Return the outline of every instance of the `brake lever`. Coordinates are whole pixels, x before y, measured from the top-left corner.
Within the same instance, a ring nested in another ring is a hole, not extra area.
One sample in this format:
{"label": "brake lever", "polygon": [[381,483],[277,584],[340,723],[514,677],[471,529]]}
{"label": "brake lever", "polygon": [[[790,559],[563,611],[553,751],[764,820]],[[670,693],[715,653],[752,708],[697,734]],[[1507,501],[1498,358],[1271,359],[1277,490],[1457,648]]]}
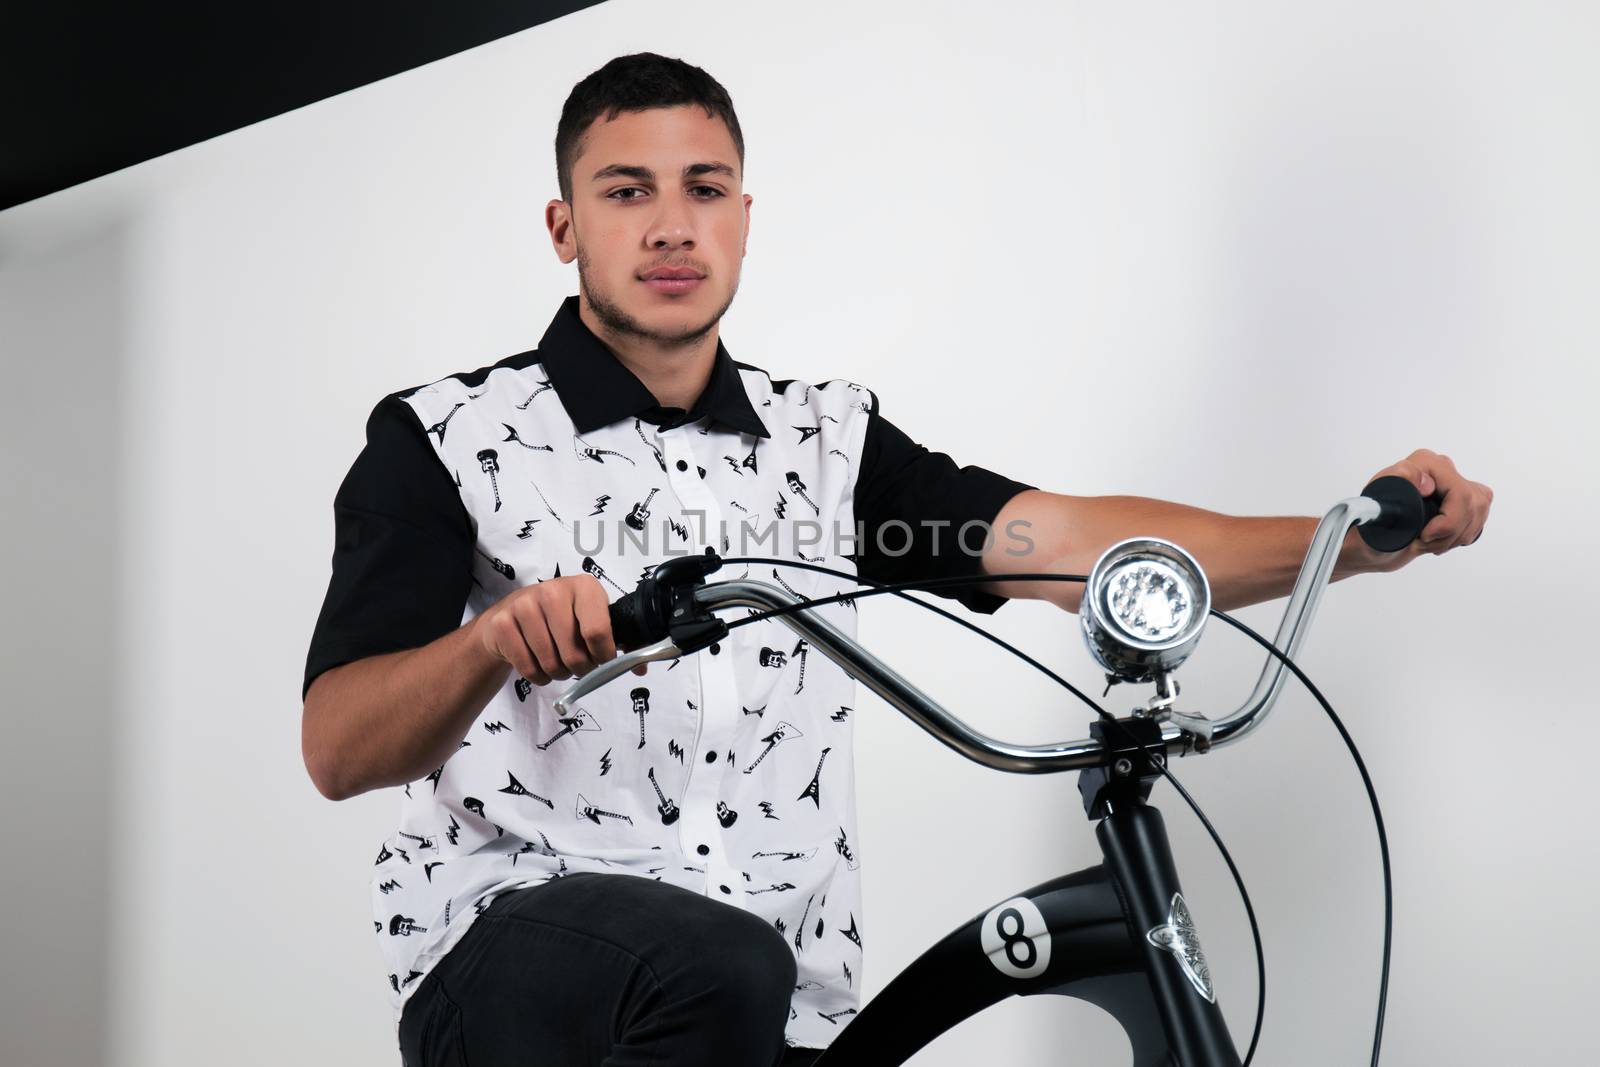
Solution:
{"label": "brake lever", "polygon": [[621,675],[644,663],[666,659],[675,659],[685,653],[670,636],[649,645],[619,655],[579,677],[553,704],[560,716],[570,716],[578,701]]}

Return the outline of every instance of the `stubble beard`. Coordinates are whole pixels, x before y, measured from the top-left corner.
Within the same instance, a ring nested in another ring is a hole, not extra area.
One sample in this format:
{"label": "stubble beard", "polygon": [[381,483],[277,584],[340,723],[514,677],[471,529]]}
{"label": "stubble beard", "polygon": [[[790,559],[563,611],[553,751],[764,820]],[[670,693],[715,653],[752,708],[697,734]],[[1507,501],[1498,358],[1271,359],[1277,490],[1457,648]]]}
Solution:
{"label": "stubble beard", "polygon": [[737,279],[720,308],[702,325],[678,331],[666,332],[651,329],[629,314],[607,294],[593,285],[588,259],[580,242],[577,248],[577,260],[580,288],[596,318],[606,329],[616,336],[634,338],[667,348],[680,348],[689,347],[701,341],[713,330],[731,305],[737,289]]}

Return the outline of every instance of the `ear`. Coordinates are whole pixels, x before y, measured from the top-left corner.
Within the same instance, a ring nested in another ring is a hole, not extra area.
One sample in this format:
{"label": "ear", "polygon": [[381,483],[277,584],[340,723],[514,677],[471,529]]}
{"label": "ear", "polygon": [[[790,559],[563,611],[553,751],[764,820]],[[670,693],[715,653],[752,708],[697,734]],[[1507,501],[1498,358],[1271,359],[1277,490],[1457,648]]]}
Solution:
{"label": "ear", "polygon": [[564,201],[556,199],[548,202],[546,207],[545,218],[553,246],[562,264],[573,262],[577,253],[570,208]]}
{"label": "ear", "polygon": [[753,201],[753,196],[749,194],[743,194],[743,200],[745,221],[744,230],[744,236],[741,243],[741,258],[746,254],[747,248],[750,225],[750,208]]}

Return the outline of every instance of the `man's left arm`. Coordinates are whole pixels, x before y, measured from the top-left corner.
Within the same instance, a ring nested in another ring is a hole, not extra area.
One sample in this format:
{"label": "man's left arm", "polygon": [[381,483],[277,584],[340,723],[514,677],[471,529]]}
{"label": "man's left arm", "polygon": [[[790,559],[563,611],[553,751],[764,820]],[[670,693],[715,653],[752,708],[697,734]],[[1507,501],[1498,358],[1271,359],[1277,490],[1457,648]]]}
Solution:
{"label": "man's left arm", "polygon": [[[1107,547],[1128,537],[1153,536],[1171,540],[1192,554],[1206,572],[1214,607],[1224,611],[1289,595],[1319,519],[1311,517],[1236,517],[1168,501],[1134,496],[1075,497],[1030,488],[1011,497],[993,521],[993,536],[981,555],[982,572],[995,575],[1035,572],[1086,574]],[[1487,520],[1494,493],[1487,485],[1464,478],[1447,456],[1421,448],[1373,476],[1404,476],[1426,497],[1442,491],[1439,513],[1408,547],[1388,554],[1370,549],[1354,527],[1348,532],[1331,579],[1336,581],[1356,573],[1396,571],[1421,554],[1437,555],[1477,541]],[[1004,597],[1047,600],[1076,613],[1081,599],[1083,583],[1007,581],[979,587]]]}

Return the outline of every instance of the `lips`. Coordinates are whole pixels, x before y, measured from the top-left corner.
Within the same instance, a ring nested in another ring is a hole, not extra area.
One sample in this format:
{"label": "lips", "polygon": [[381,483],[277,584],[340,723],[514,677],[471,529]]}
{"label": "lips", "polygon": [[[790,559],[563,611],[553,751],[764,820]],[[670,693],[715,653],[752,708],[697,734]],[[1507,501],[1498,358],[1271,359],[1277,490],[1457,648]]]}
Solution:
{"label": "lips", "polygon": [[684,294],[695,290],[703,281],[704,275],[695,269],[686,267],[657,267],[647,272],[641,279],[647,286],[661,294]]}

